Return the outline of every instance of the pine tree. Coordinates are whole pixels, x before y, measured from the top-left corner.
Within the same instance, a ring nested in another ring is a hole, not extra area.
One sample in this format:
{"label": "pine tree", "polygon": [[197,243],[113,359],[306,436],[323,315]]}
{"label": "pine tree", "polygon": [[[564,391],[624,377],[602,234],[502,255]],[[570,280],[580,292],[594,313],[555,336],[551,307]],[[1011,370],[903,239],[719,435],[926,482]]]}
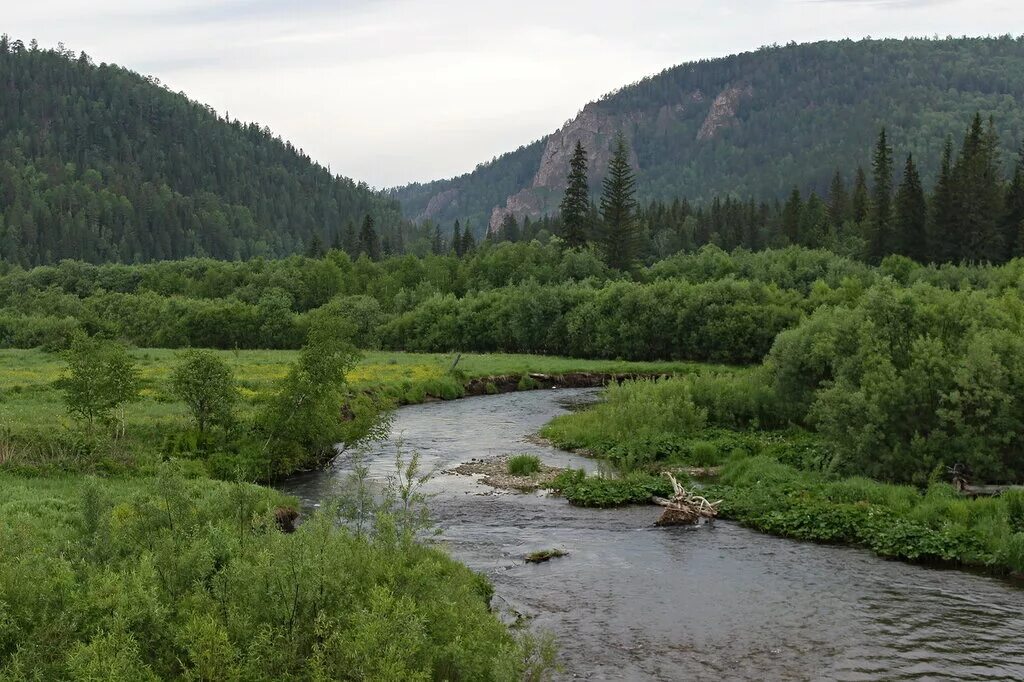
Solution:
{"label": "pine tree", "polygon": [[887,141],[885,127],[880,132],[873,157],[873,182],[869,225],[868,256],[870,261],[877,263],[894,250],[892,216],[892,187],[893,183],[892,150]]}
{"label": "pine tree", "polygon": [[838,234],[849,217],[850,212],[849,199],[840,171],[836,170],[831,183],[829,191],[828,204],[828,221],[834,231]]}
{"label": "pine tree", "polygon": [[451,253],[460,258],[463,254],[463,246],[460,222],[456,219],[454,223],[451,244]]}
{"label": "pine tree", "polygon": [[858,167],[855,177],[854,188],[851,201],[851,217],[853,221],[859,225],[864,223],[868,216],[869,210],[869,195],[867,186],[866,175],[862,167]]}
{"label": "pine tree", "polygon": [[603,193],[601,199],[601,213],[603,224],[603,243],[605,260],[609,267],[622,270],[631,267],[636,256],[638,236],[636,216],[635,181],[633,171],[629,164],[628,151],[624,136],[619,133],[603,184]]}
{"label": "pine tree", "polygon": [[944,148],[938,176],[932,197],[930,228],[928,239],[929,247],[929,260],[940,263],[958,260],[960,256],[957,229],[956,212],[956,201],[953,174],[953,139],[947,138]]}
{"label": "pine tree", "polygon": [[1024,255],[1024,211],[1024,145],[1022,145],[1014,170],[1013,176],[1007,191],[1005,203],[1006,208],[1003,223],[1003,232],[1005,255],[1008,259]]}
{"label": "pine tree", "polygon": [[927,238],[927,204],[919,175],[911,154],[907,156],[903,179],[896,194],[895,209],[895,237],[899,253],[919,262],[926,262],[930,253]]}
{"label": "pine tree", "polygon": [[954,213],[960,226],[961,258],[971,261],[1000,261],[1003,254],[1003,238],[1000,228],[1000,223],[1003,216],[1001,180],[999,176],[997,139],[992,121],[986,129],[983,125],[980,114],[976,114],[965,137],[962,149],[953,170],[955,206]]}
{"label": "pine tree", "polygon": [[794,186],[782,210],[782,231],[787,240],[790,245],[797,245],[801,243],[800,226],[800,221],[802,210],[802,201],[801,194],[798,188]]}
{"label": "pine tree", "polygon": [[570,248],[582,247],[587,243],[588,221],[590,214],[590,199],[587,168],[587,153],[581,142],[577,140],[570,164],[570,168],[567,178],[567,187],[560,208],[563,227],[563,238],[566,244]]}
{"label": "pine tree", "polygon": [[366,254],[371,260],[375,261],[380,260],[381,254],[380,242],[375,227],[375,222],[372,216],[367,214],[363,221],[359,236],[359,244],[360,252]]}

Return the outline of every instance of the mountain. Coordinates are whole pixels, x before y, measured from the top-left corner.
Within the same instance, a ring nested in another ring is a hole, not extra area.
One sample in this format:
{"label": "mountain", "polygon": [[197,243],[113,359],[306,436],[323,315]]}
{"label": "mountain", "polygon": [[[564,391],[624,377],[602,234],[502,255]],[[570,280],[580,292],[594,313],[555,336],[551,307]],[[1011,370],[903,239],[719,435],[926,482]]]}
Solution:
{"label": "mountain", "polygon": [[870,148],[881,126],[886,126],[899,158],[912,151],[927,183],[933,181],[947,134],[959,140],[976,111],[995,117],[1006,164],[1024,137],[1024,38],[923,39],[845,41],[766,47],[753,52],[676,66],[592,102],[558,131],[456,178],[403,187],[393,191],[409,219],[449,224],[458,218],[479,233],[498,226],[507,213],[534,218],[558,210],[573,145],[580,139],[589,152],[591,188],[598,192],[615,134],[622,130],[631,146],[640,200],[686,198],[702,202],[720,194],[761,200],[784,197],[795,187],[825,193],[837,168],[849,183],[859,165],[870,171]]}
{"label": "mountain", "polygon": [[89,57],[64,50],[42,50],[0,37],[0,259],[31,266],[70,257],[90,261],[143,261],[201,255],[223,258],[286,255],[341,238],[350,222],[352,236],[367,214],[375,219],[378,231],[397,239],[403,221],[396,201],[314,163],[307,155],[260,126],[227,120],[209,108],[116,65],[95,65]]}

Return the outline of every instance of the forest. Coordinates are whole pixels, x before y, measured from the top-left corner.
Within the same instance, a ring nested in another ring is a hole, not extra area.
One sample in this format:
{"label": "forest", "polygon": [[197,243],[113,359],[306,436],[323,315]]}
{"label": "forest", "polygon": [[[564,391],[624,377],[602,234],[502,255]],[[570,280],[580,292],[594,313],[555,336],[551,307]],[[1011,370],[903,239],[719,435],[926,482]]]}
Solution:
{"label": "forest", "polygon": [[[693,204],[708,205],[716,196],[769,202],[786,197],[795,185],[805,197],[813,191],[822,196],[827,192],[838,164],[849,184],[858,165],[868,169],[872,163],[871,143],[885,124],[892,144],[912,152],[925,184],[931,185],[937,178],[947,136],[959,137],[977,111],[1000,122],[999,165],[1009,164],[1024,137],[1024,39],[1006,36],[997,38],[846,40],[769,46],[741,54],[678,65],[613,92],[586,107],[609,127],[623,131],[635,153],[638,199],[643,203],[687,198]],[[554,134],[496,158],[457,178],[400,187],[395,193],[408,217],[422,216],[449,226],[456,218],[480,231],[490,218],[492,209],[534,182],[548,140],[559,136]],[[735,106],[735,115],[709,137],[699,134],[719,94],[732,88],[748,92]],[[591,188],[597,191],[603,178],[595,174]]]}

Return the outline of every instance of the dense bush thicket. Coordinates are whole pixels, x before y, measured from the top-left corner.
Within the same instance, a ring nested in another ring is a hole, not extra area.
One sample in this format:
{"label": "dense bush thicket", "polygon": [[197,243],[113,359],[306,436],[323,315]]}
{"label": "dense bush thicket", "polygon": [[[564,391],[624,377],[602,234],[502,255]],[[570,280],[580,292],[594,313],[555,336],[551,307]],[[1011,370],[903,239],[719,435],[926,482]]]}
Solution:
{"label": "dense bush thicket", "polygon": [[525,672],[526,651],[489,610],[490,584],[438,550],[416,543],[400,513],[380,507],[371,531],[346,530],[329,512],[316,515],[289,535],[277,531],[272,510],[284,501],[280,495],[254,486],[185,480],[166,469],[156,478],[117,483],[4,477],[0,519],[0,674],[4,680],[72,679],[135,682],[142,680],[359,680],[520,680]]}
{"label": "dense bush thicket", "polygon": [[760,362],[779,331],[791,328],[805,315],[824,305],[854,305],[872,285],[888,277],[901,285],[928,284],[937,289],[970,289],[1017,295],[1024,262],[1014,261],[1002,266],[921,266],[901,257],[889,257],[877,268],[826,252],[799,248],[727,253],[715,247],[678,255],[629,275],[611,272],[592,251],[567,251],[534,243],[484,245],[469,256],[394,257],[376,263],[364,257],[353,261],[342,251],[330,251],[325,257],[229,262],[198,259],[135,266],[113,265],[94,266],[72,261],[28,270],[8,267],[0,279],[0,347],[64,348],[78,329],[148,347],[296,348],[302,345],[311,323],[328,318],[345,321],[357,346],[430,351],[464,350],[545,353],[597,358],[705,360],[736,363]]}

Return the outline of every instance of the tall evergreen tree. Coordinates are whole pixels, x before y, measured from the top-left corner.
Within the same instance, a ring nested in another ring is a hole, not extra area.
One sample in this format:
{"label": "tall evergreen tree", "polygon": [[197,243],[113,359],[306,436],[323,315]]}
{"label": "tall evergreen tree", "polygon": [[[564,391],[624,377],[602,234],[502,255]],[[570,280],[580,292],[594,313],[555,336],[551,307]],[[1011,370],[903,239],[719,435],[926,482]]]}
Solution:
{"label": "tall evergreen tree", "polygon": [[363,221],[359,236],[359,242],[360,252],[366,254],[370,259],[375,261],[380,260],[381,254],[381,250],[379,238],[375,228],[375,222],[372,216],[367,214]]}
{"label": "tall evergreen tree", "polygon": [[850,212],[849,197],[840,171],[836,170],[830,186],[828,200],[828,221],[834,231],[838,234],[849,217]]}
{"label": "tall evergreen tree", "polygon": [[628,157],[628,150],[624,135],[620,132],[617,137],[614,150],[603,185],[603,193],[601,199],[601,213],[603,225],[603,246],[605,260],[609,267],[622,270],[631,267],[636,257],[638,245],[638,226],[636,218],[635,179]]}
{"label": "tall evergreen tree", "polygon": [[782,210],[782,231],[789,244],[793,245],[797,245],[801,243],[800,227],[800,220],[803,206],[802,201],[801,194],[798,188],[794,186]]}
{"label": "tall evergreen tree", "polygon": [[851,200],[851,219],[858,224],[862,224],[867,220],[869,212],[869,194],[867,184],[866,175],[862,167],[858,167],[855,176],[854,187]]}
{"label": "tall evergreen tree", "polygon": [[892,194],[893,178],[892,149],[888,143],[884,126],[880,131],[873,158],[873,177],[868,242],[868,259],[877,263],[894,250],[892,215]]}
{"label": "tall evergreen tree", "polygon": [[1003,224],[1003,233],[1005,254],[1007,258],[1014,258],[1024,255],[1024,145],[1022,145],[1014,170],[1011,182],[1008,188],[1005,203],[1006,208]]}
{"label": "tall evergreen tree", "polygon": [[349,220],[346,224],[345,228],[343,241],[345,250],[353,259],[359,255],[359,238],[353,221]]}
{"label": "tall evergreen tree", "polygon": [[323,257],[326,250],[323,242],[319,235],[314,233],[307,247],[305,255],[310,258],[318,259]]}
{"label": "tall evergreen tree", "polygon": [[907,156],[903,178],[896,195],[895,210],[895,235],[899,253],[920,262],[927,262],[930,252],[927,241],[927,204],[919,175],[911,154]]}
{"label": "tall evergreen tree", "polygon": [[454,223],[451,244],[451,253],[460,258],[463,254],[463,243],[460,223],[457,218]]}
{"label": "tall evergreen tree", "polygon": [[587,153],[581,142],[577,140],[570,162],[570,168],[567,178],[567,187],[560,208],[563,230],[563,239],[569,248],[581,247],[586,244],[588,232],[588,221],[591,207],[588,179],[588,172]]}
{"label": "tall evergreen tree", "polygon": [[431,243],[431,252],[435,255],[443,255],[444,251],[444,242],[439,225],[434,225]]}
{"label": "tall evergreen tree", "polygon": [[519,224],[513,213],[510,212],[505,214],[499,229],[499,241],[517,242],[520,241],[521,234]]}
{"label": "tall evergreen tree", "polygon": [[953,141],[948,137],[945,143],[936,184],[933,191],[931,206],[931,218],[929,222],[929,257],[931,261],[939,263],[959,260],[960,250],[956,212],[956,200],[953,173]]}
{"label": "tall evergreen tree", "polygon": [[981,115],[977,112],[965,137],[961,151],[953,170],[955,206],[954,213],[960,226],[960,256],[969,261],[1000,261],[1003,254],[1003,238],[1000,228],[1003,211],[1002,205],[1003,195],[998,167],[998,150],[994,124],[991,120],[987,129],[982,122]]}
{"label": "tall evergreen tree", "polygon": [[465,255],[472,253],[476,247],[476,243],[472,231],[468,225],[463,232],[462,243],[462,253]]}

